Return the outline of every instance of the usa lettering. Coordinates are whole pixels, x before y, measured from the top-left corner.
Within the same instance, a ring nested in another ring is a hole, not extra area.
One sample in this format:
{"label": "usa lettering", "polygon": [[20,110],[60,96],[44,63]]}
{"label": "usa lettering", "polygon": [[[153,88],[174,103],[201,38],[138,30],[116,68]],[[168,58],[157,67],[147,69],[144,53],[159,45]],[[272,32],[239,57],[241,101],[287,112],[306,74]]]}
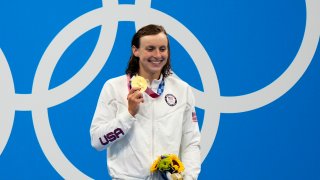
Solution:
{"label": "usa lettering", "polygon": [[112,132],[110,132],[106,134],[102,137],[99,138],[100,141],[102,145],[106,145],[110,143],[108,142],[112,142],[114,141],[120,137],[120,134],[124,135],[124,131],[123,133],[122,129],[118,128],[116,129]]}

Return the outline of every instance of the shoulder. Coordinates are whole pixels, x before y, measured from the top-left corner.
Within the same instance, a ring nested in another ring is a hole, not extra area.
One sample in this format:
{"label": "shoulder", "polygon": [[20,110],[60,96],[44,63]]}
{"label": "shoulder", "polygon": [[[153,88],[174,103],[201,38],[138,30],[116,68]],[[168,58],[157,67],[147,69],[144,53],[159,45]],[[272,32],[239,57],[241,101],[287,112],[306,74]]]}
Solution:
{"label": "shoulder", "polygon": [[104,84],[103,89],[104,89],[107,90],[105,89],[111,90],[113,89],[117,91],[119,90],[126,89],[127,87],[127,77],[126,75],[122,75],[122,76],[115,77],[107,80]]}
{"label": "shoulder", "polygon": [[173,75],[171,75],[167,77],[166,78],[165,83],[169,83],[168,84],[183,88],[183,89],[188,88],[190,88],[189,84],[179,78],[175,75],[171,74]]}
{"label": "shoulder", "polygon": [[127,80],[127,75],[120,75],[122,76],[115,77],[110,79],[105,82],[107,83],[114,84],[126,82]]}

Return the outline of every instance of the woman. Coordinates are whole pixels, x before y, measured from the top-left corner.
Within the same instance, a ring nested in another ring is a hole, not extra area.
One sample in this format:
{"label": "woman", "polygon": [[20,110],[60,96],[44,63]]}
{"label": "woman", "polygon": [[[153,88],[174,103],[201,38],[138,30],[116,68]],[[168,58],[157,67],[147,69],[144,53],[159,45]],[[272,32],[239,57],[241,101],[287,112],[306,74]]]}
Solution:
{"label": "woman", "polygon": [[[197,179],[200,172],[200,134],[195,112],[195,106],[194,97],[190,87],[188,84],[172,76],[170,61],[170,49],[168,36],[164,28],[161,26],[151,24],[144,27],[137,31],[133,37],[131,45],[132,49],[132,53],[125,75],[108,80],[105,84],[101,92],[91,126],[90,130],[92,146],[98,150],[107,149],[107,163],[110,176],[114,179],[162,179],[159,174],[150,172],[150,168],[154,160],[161,155],[166,154],[174,154],[178,156],[184,165],[185,169],[183,173],[185,180],[192,179]],[[138,87],[132,86],[139,83]]]}

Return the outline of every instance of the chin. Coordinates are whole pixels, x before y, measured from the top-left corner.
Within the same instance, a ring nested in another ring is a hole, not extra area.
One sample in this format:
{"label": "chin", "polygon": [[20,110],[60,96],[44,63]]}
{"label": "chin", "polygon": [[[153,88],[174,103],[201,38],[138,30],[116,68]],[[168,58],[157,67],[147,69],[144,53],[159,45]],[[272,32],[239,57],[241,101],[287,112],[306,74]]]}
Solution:
{"label": "chin", "polygon": [[150,68],[150,72],[154,73],[158,73],[162,71],[160,70],[162,70],[163,66],[159,67],[153,68]]}

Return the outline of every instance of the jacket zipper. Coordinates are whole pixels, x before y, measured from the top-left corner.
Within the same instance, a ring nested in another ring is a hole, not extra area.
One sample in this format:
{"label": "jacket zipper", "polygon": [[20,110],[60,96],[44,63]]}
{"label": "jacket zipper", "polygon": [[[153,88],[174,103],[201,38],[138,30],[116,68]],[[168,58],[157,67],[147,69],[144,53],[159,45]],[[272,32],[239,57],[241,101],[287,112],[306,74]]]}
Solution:
{"label": "jacket zipper", "polygon": [[152,104],[152,120],[151,118],[152,124],[152,158],[154,161],[154,145],[155,147],[154,140],[155,133],[154,130],[155,132],[154,127],[155,129],[154,124],[154,103],[153,98],[151,102]]}

